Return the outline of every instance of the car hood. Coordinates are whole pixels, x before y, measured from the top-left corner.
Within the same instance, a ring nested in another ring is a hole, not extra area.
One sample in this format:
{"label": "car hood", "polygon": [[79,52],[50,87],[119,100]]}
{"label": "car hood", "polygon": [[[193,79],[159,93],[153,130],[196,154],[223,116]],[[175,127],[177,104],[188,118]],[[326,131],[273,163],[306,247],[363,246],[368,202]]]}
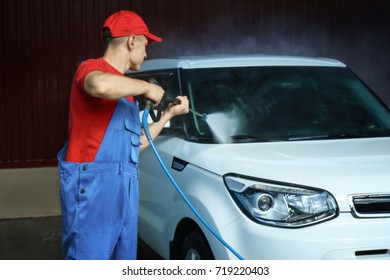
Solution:
{"label": "car hood", "polygon": [[352,194],[381,193],[390,193],[390,137],[384,138],[374,138],[339,140],[327,140],[288,142],[277,142],[242,144],[220,144],[210,145],[185,142],[177,151],[175,156],[201,168],[222,176],[228,173],[234,173],[265,179],[297,184],[324,189],[332,193],[336,197],[341,211],[349,211],[348,196]]}

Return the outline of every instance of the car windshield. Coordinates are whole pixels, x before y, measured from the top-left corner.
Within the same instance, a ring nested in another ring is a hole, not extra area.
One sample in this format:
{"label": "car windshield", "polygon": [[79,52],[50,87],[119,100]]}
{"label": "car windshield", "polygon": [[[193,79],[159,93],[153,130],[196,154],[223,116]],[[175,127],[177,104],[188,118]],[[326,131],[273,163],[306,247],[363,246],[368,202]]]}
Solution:
{"label": "car windshield", "polygon": [[286,141],[374,137],[390,136],[390,111],[347,67],[264,66],[266,67],[241,67],[223,68],[187,69],[182,71],[183,93],[189,97],[192,110],[208,115],[206,121],[191,113],[186,116],[186,129],[189,140],[208,143],[227,142],[231,143],[244,142]]}

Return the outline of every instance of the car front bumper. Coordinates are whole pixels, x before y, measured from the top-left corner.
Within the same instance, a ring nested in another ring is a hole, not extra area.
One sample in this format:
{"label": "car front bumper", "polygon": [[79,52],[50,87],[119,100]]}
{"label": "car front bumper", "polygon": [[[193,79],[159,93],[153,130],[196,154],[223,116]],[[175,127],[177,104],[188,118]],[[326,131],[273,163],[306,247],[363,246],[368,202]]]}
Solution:
{"label": "car front bumper", "polygon": [[[318,224],[306,227],[294,229],[271,227],[258,224],[250,220],[243,216],[227,226],[223,227],[219,232],[225,241],[239,254],[245,259],[286,260],[306,260],[331,259],[335,260],[344,259],[382,259],[380,260],[390,259],[390,218],[364,219],[356,219],[349,213],[341,213],[337,218]],[[216,259],[237,259],[234,255],[215,238],[207,234],[208,238]]]}

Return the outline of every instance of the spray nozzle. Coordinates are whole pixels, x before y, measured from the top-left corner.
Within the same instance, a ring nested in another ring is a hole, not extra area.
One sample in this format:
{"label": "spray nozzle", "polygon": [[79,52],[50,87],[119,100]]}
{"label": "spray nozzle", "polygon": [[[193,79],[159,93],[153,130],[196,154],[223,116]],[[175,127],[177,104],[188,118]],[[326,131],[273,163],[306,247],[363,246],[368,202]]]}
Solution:
{"label": "spray nozzle", "polygon": [[207,117],[209,117],[205,114],[202,114],[195,111],[191,109],[189,109],[190,111],[191,112],[202,119],[202,120],[207,121]]}

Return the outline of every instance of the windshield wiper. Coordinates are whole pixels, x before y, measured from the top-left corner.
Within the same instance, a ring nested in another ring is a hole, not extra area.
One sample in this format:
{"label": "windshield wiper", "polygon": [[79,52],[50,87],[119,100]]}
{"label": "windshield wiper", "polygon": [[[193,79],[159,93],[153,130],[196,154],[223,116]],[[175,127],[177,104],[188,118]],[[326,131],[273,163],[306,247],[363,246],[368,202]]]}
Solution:
{"label": "windshield wiper", "polygon": [[345,132],[336,133],[329,135],[329,138],[336,139],[355,138],[364,138],[377,137],[381,137],[390,136],[390,129],[383,129],[379,130],[373,130],[358,132],[349,132],[343,133]]}
{"label": "windshield wiper", "polygon": [[279,138],[261,137],[257,136],[240,134],[241,135],[234,135],[230,137],[233,143],[244,143],[263,142],[269,142],[286,141],[286,139]]}
{"label": "windshield wiper", "polygon": [[230,136],[231,141],[237,143],[253,142],[254,141],[258,138],[251,135],[247,135],[241,134],[240,135],[236,135]]}
{"label": "windshield wiper", "polygon": [[302,136],[292,137],[288,138],[288,141],[293,141],[310,140],[314,140],[329,139],[329,135],[313,135],[309,136]]}
{"label": "windshield wiper", "polygon": [[304,136],[291,137],[287,140],[291,141],[310,140],[334,139],[346,139],[361,138],[382,137],[390,136],[390,129],[383,129],[381,130],[375,130],[360,132],[340,132],[329,134],[318,135]]}

